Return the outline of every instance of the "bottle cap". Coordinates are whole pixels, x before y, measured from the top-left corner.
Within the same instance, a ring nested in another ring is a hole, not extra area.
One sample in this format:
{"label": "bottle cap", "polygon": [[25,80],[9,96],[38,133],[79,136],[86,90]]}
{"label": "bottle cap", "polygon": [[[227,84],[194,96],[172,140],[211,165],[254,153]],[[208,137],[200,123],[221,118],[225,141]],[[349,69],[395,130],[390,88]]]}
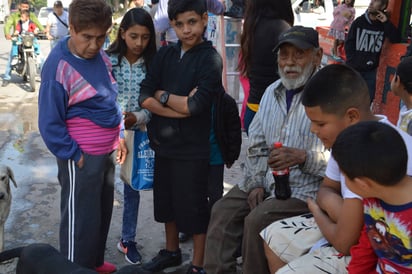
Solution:
{"label": "bottle cap", "polygon": [[275,142],[274,145],[275,148],[281,148],[282,147],[282,143],[280,142]]}

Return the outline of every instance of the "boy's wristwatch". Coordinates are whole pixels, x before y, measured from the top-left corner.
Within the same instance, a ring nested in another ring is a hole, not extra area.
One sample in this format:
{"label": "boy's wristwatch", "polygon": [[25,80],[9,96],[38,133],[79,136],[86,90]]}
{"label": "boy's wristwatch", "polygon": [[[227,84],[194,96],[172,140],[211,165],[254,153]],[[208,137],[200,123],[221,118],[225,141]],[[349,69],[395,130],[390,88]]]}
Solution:
{"label": "boy's wristwatch", "polygon": [[161,94],[160,98],[160,102],[163,106],[167,106],[166,105],[168,101],[170,93],[169,95],[169,93],[165,91],[165,92]]}

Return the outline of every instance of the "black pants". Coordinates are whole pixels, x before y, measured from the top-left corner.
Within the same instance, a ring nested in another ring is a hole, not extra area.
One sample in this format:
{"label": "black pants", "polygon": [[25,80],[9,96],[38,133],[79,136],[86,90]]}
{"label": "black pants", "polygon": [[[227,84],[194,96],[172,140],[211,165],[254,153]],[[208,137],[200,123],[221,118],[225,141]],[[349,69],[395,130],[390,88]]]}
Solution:
{"label": "black pants", "polygon": [[114,190],[115,152],[104,155],[96,156],[84,154],[84,166],[79,169],[73,160],[65,160],[57,159],[58,169],[58,177],[61,188],[61,214],[60,233],[59,237],[60,241],[60,252],[70,260],[84,267],[92,269],[97,266],[101,266],[104,262],[104,257],[106,242],[111,220],[113,206]]}

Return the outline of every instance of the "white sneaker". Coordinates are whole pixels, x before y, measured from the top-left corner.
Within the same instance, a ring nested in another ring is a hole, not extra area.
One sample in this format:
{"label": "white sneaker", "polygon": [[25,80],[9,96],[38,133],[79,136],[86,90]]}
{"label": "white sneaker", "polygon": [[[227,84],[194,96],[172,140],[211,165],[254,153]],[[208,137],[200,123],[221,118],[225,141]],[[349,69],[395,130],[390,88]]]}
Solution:
{"label": "white sneaker", "polygon": [[11,64],[13,66],[15,66],[18,62],[18,57],[16,56],[17,57],[12,57]]}

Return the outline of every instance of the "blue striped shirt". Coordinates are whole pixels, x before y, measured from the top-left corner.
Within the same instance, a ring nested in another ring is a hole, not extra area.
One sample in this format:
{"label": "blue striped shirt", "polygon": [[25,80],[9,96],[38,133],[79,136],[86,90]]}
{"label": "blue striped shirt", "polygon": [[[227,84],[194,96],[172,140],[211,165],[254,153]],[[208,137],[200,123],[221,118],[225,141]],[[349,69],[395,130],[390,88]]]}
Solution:
{"label": "blue striped shirt", "polygon": [[323,178],[327,163],[330,154],[324,147],[316,135],[310,132],[310,121],[306,115],[304,107],[301,103],[302,92],[295,94],[292,99],[289,111],[287,111],[286,96],[286,89],[279,79],[268,87],[265,92],[260,103],[259,109],[252,122],[249,129],[249,146],[247,150],[247,156],[243,166],[244,180],[239,183],[239,188],[247,193],[254,188],[259,187],[263,187],[268,191],[272,191],[274,187],[274,180],[270,169],[267,163],[268,157],[269,147],[273,146],[274,142],[282,142],[284,146],[306,150],[306,160],[303,164],[290,167],[290,184],[292,191],[292,197],[306,201],[307,197],[315,198],[319,186]]}

